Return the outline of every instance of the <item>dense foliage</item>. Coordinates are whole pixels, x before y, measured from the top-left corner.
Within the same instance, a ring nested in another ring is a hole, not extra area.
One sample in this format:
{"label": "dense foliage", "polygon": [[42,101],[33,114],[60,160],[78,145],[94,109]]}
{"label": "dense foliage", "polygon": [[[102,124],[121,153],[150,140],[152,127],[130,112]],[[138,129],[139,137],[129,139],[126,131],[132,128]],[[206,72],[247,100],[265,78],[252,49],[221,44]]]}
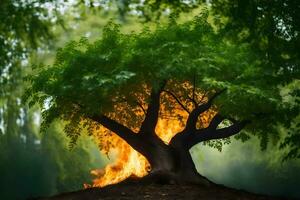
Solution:
{"label": "dense foliage", "polygon": [[[265,149],[269,138],[278,139],[277,123],[289,123],[296,113],[285,110],[285,103],[282,99],[277,80],[281,80],[282,74],[269,73],[269,63],[262,60],[262,56],[256,53],[249,43],[226,39],[207,22],[207,14],[203,14],[190,21],[179,25],[173,18],[168,24],[160,26],[154,31],[150,31],[146,28],[140,33],[124,34],[120,33],[118,26],[112,23],[107,25],[100,40],[90,44],[84,37],[78,42],[71,42],[58,51],[56,61],[53,66],[39,67],[31,78],[32,86],[28,91],[32,103],[37,102],[42,106],[46,103],[50,107],[43,112],[45,125],[50,124],[53,119],[60,118],[70,121],[66,131],[75,141],[81,130],[82,120],[86,119],[96,113],[103,113],[107,114],[117,112],[114,107],[120,99],[125,98],[128,103],[127,112],[137,105],[134,100],[138,95],[147,100],[149,95],[144,86],[157,88],[162,81],[167,81],[167,87],[172,88],[179,82],[189,81],[191,84],[195,78],[195,84],[200,91],[211,93],[226,88],[227,92],[216,101],[217,109],[221,114],[237,120],[251,120],[252,122],[240,137],[245,140],[252,134],[261,138],[261,147]],[[130,121],[136,121],[133,115],[118,116],[118,120],[126,124]],[[173,91],[177,95],[181,91]]]}
{"label": "dense foliage", "polygon": [[226,36],[237,39],[240,41],[247,41],[261,56],[260,60],[266,63],[266,68],[261,75],[265,77],[271,77],[272,84],[277,84],[281,89],[285,111],[282,111],[289,116],[282,115],[281,121],[288,130],[288,134],[280,148],[292,148],[287,154],[285,158],[293,158],[300,157],[299,143],[300,139],[299,130],[299,116],[300,108],[299,103],[300,95],[299,97],[300,85],[299,81],[300,73],[300,57],[299,52],[300,38],[299,34],[300,28],[300,16],[299,12],[300,6],[299,2],[294,0],[281,0],[272,2],[272,4],[268,1],[245,1],[239,0],[227,2],[220,0],[213,0],[211,3],[212,10],[215,16],[219,16],[218,19],[223,19],[222,32]]}

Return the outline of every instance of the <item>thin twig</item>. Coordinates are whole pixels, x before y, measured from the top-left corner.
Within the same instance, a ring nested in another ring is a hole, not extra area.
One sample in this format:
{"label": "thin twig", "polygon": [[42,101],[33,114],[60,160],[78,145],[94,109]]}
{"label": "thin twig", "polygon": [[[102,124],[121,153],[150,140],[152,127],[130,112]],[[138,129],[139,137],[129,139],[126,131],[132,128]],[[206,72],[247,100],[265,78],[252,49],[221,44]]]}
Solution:
{"label": "thin twig", "polygon": [[176,96],[175,94],[170,91],[164,90],[161,91],[165,92],[173,97],[178,103],[186,112],[190,114],[190,112],[181,102]]}
{"label": "thin twig", "polygon": [[136,104],[141,108],[145,115],[146,115],[146,111],[142,105],[141,103],[136,100]]}

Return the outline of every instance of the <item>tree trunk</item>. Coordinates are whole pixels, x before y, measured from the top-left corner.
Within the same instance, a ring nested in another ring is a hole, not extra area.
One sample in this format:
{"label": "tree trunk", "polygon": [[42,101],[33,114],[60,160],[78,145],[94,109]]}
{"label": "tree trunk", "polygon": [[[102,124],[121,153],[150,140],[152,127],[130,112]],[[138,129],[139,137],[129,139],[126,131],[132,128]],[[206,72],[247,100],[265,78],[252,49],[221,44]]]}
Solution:
{"label": "tree trunk", "polygon": [[193,183],[209,185],[209,181],[204,177],[200,175],[197,171],[191,156],[189,152],[189,149],[182,139],[181,134],[177,134],[177,136],[172,139],[169,145],[164,143],[157,137],[153,137],[142,140],[141,145],[148,147],[139,153],[143,154],[149,162],[151,166],[151,170],[148,176],[153,181],[164,183],[174,183],[178,184],[185,183]]}

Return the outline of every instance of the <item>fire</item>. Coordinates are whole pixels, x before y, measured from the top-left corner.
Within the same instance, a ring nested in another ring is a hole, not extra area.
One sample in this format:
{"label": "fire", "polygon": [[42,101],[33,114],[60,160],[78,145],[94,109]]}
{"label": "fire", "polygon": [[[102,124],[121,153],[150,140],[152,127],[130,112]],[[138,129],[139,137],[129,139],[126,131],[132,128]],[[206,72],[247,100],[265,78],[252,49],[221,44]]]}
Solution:
{"label": "fire", "polygon": [[[112,154],[116,154],[116,159],[113,164],[109,164],[103,169],[96,169],[91,171],[91,174],[96,177],[93,181],[93,185],[85,184],[84,186],[85,188],[92,187],[102,187],[120,182],[125,179],[129,177],[142,177],[148,174],[150,170],[150,165],[145,157],[136,151],[131,147],[123,140],[113,133],[109,138],[104,140],[110,140],[110,142],[114,144],[112,148],[108,151]],[[183,128],[180,124],[177,119],[159,119],[157,124],[156,131],[158,135],[165,143],[169,143],[172,137]],[[101,129],[98,131],[106,131]]]}
{"label": "fire", "polygon": [[[169,143],[171,139],[175,136],[175,134],[179,132],[184,128],[178,119],[172,118],[170,119],[159,119],[156,128],[156,132],[157,134],[160,138],[163,141],[167,144]],[[176,112],[180,112],[182,115],[186,115],[183,111],[182,114],[180,109]]]}
{"label": "fire", "polygon": [[[112,164],[108,164],[104,169],[96,169],[91,171],[91,174],[96,177],[91,185],[86,183],[84,186],[85,188],[92,187],[103,187],[108,185],[115,184],[124,180],[129,177],[142,177],[148,174],[151,168],[150,164],[145,157],[136,151],[131,147],[123,140],[115,134],[110,132],[103,127],[98,127],[93,130],[97,139],[101,138],[100,139],[100,144],[104,152],[116,155],[116,158]],[[168,113],[166,117],[160,116],[156,128],[156,132],[159,137],[167,144],[168,144],[174,135],[179,132],[185,127],[183,123],[188,118],[188,113],[179,107],[172,110],[172,116],[164,109],[164,105],[161,105],[160,113],[163,114]],[[201,124],[208,124],[208,123],[215,113],[213,110],[207,112],[202,116],[200,118]],[[167,97],[168,101],[172,101],[172,103],[176,104],[173,98]],[[120,113],[122,110],[120,104],[117,109]],[[141,111],[135,111],[135,114],[142,115]],[[182,120],[178,120],[178,116],[180,116]],[[203,94],[201,98],[203,101]],[[191,108],[192,104],[188,106]]]}
{"label": "fire", "polygon": [[112,164],[107,165],[104,170],[100,169],[92,170],[91,174],[96,176],[97,178],[93,180],[93,187],[104,187],[104,186],[117,183],[131,176],[139,177],[143,177],[149,172],[150,166],[146,158],[131,148],[126,142],[121,142],[117,148],[113,149],[118,155],[117,160]]}

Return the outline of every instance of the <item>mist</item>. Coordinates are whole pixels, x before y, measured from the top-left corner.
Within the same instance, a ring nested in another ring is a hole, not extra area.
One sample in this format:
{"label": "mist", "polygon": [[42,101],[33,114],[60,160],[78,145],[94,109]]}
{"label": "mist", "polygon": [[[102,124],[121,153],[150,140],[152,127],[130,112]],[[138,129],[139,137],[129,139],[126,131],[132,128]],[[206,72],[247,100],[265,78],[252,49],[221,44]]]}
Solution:
{"label": "mist", "polygon": [[300,182],[300,160],[294,160],[283,162],[279,152],[278,148],[270,146],[266,151],[261,151],[257,137],[252,139],[244,143],[234,140],[230,145],[224,146],[222,152],[200,144],[196,145],[191,151],[194,160],[198,171],[212,181],[227,186],[260,194],[265,194],[275,196],[298,198],[300,197],[300,192],[299,188]]}
{"label": "mist", "polygon": [[91,138],[86,135],[82,135],[79,139],[76,146],[72,148],[69,147],[69,140],[63,131],[63,127],[61,122],[57,122],[52,124],[46,132],[42,134],[36,134],[28,131],[26,135],[22,128],[17,135],[13,136],[8,134],[4,134],[0,136],[0,170],[1,174],[0,185],[0,199],[7,200],[21,200],[41,196],[48,196],[64,192],[68,192],[83,189],[83,184],[91,182],[92,178],[89,171],[95,168],[103,167],[106,163],[105,159],[101,155],[97,147]]}

